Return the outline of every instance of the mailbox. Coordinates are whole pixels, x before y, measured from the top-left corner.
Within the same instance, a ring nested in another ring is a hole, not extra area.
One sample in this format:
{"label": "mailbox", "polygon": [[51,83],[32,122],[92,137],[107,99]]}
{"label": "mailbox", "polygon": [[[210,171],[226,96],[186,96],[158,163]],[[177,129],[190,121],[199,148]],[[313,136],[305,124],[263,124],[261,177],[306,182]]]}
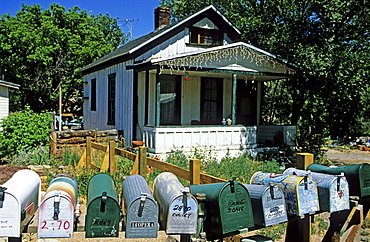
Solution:
{"label": "mailbox", "polygon": [[240,233],[240,230],[254,226],[254,222],[251,202],[248,190],[241,184],[234,180],[223,183],[217,183],[201,185],[193,185],[190,187],[193,195],[200,194],[205,194],[204,207],[206,213],[204,223],[204,231],[208,240],[212,240],[231,236]]}
{"label": "mailbox", "polygon": [[347,181],[343,174],[341,175],[332,175],[301,170],[293,168],[289,168],[283,172],[287,175],[292,175],[305,176],[309,172],[312,178],[316,181],[318,189],[320,209],[322,211],[330,212],[331,213],[339,211],[346,210],[350,208],[349,194],[349,189]]}
{"label": "mailbox", "polygon": [[158,205],[153,196],[150,190],[144,177],[137,175],[132,175],[127,177],[122,184],[122,189],[124,202],[125,220],[125,238],[157,238],[158,226],[158,218],[159,210]]}
{"label": "mailbox", "polygon": [[317,185],[315,181],[309,176],[301,177],[293,175],[286,175],[282,174],[259,172],[255,172],[251,178],[251,184],[270,185],[277,185],[284,192],[286,207],[288,214],[296,215],[299,216],[319,211],[319,206]]}
{"label": "mailbox", "polygon": [[155,178],[154,183],[153,195],[159,206],[159,218],[160,228],[164,230],[168,234],[194,234],[196,233],[198,205],[197,200],[191,195],[188,187],[185,188],[179,181],[175,175],[169,172],[163,172]]}
{"label": "mailbox", "polygon": [[88,186],[87,209],[85,220],[85,238],[104,237],[119,237],[119,223],[121,219],[121,214],[114,182],[113,178],[109,175],[105,173],[99,173],[90,178]]}
{"label": "mailbox", "polygon": [[77,182],[71,177],[56,177],[50,182],[44,198],[41,203],[39,210],[38,231],[38,238],[71,238],[73,234],[74,222],[74,209],[77,202]]}
{"label": "mailbox", "polygon": [[29,223],[39,206],[40,200],[41,181],[39,175],[34,171],[25,169],[18,171],[6,182],[0,186],[0,237],[20,237],[20,234]]}
{"label": "mailbox", "polygon": [[314,172],[324,173],[329,174],[336,175],[344,174],[348,182],[349,188],[349,192],[350,196],[354,196],[365,197],[370,196],[370,166],[367,162],[362,164],[351,165],[336,167],[329,167],[321,165],[316,164],[312,164],[307,167],[307,170],[310,170]]}
{"label": "mailbox", "polygon": [[254,216],[254,223],[259,226],[266,227],[277,224],[286,222],[288,220],[287,215],[285,200],[283,191],[276,185],[265,186],[261,185],[251,184],[243,184],[248,189],[251,199]]}

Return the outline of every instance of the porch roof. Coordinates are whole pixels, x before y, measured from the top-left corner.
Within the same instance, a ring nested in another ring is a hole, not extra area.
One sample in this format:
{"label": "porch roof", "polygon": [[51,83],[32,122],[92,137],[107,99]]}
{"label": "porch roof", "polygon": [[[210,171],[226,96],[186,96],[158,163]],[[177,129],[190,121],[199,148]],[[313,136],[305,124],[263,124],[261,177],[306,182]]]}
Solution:
{"label": "porch roof", "polygon": [[136,69],[138,68],[159,66],[161,70],[166,69],[170,69],[171,71],[184,70],[190,70],[220,72],[224,73],[228,72],[259,75],[270,75],[287,76],[295,73],[295,67],[287,62],[278,58],[272,54],[244,42],[238,42],[230,44],[181,54],[163,58],[150,59],[127,67],[129,69]]}

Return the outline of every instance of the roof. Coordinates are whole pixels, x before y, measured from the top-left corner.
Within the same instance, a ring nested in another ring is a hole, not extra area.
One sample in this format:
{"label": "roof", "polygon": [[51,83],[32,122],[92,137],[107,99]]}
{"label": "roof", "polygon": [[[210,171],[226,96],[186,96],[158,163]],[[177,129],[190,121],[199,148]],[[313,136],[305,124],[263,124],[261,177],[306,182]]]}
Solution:
{"label": "roof", "polygon": [[21,86],[19,84],[15,84],[15,83],[8,82],[1,80],[0,81],[0,86],[5,86],[9,88],[12,88],[17,89]]}
{"label": "roof", "polygon": [[141,37],[137,39],[131,41],[99,59],[80,69],[79,72],[85,72],[92,68],[93,68],[108,62],[114,59],[130,55],[137,51],[146,46],[153,41],[159,38],[184,24],[190,20],[195,18],[208,11],[214,12],[218,17],[222,18],[233,31],[240,35],[240,31],[227,20],[213,5],[211,5],[180,21],[167,26],[162,27],[147,35]]}

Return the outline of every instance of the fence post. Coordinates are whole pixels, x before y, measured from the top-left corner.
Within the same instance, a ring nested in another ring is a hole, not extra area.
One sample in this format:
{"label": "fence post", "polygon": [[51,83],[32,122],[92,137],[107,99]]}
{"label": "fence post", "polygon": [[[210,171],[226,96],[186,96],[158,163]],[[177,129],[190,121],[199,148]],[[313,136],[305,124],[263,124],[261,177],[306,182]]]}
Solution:
{"label": "fence post", "polygon": [[139,154],[138,152],[139,160],[138,158],[139,164],[139,175],[143,176],[145,179],[147,175],[146,166],[147,168],[147,148],[143,146],[139,146]]}
{"label": "fence post", "polygon": [[86,161],[85,167],[88,168],[92,167],[91,166],[90,163],[91,165],[91,154],[92,156],[91,149],[92,151],[91,146],[91,138],[89,135],[86,139],[86,157],[85,161]]}
{"label": "fence post", "polygon": [[306,169],[309,165],[314,163],[314,155],[310,153],[297,153],[296,156],[297,161],[296,164],[296,168],[299,169],[306,170]]}
{"label": "fence post", "polygon": [[198,159],[190,159],[190,183],[193,185],[199,185],[200,183],[200,160]]}
{"label": "fence post", "polygon": [[109,141],[109,172],[112,173],[116,171],[115,154],[115,146],[114,141],[110,140],[112,141]]}

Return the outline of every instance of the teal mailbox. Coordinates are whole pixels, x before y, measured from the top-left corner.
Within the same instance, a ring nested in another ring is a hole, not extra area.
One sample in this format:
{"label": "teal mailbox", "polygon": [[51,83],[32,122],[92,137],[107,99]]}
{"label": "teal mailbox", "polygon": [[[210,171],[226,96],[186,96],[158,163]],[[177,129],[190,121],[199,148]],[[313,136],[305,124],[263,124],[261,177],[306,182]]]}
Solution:
{"label": "teal mailbox", "polygon": [[115,184],[113,178],[109,175],[104,173],[100,173],[93,176],[90,180],[88,186],[88,193],[87,212],[85,222],[85,238],[106,237],[118,237],[119,233],[119,224],[121,217],[120,209],[116,192],[115,188]]}
{"label": "teal mailbox", "polygon": [[213,240],[231,236],[240,233],[240,230],[254,226],[254,223],[251,200],[247,188],[242,184],[232,179],[231,181],[223,183],[219,183],[200,185],[191,185],[191,192],[194,196],[197,194],[205,194],[204,207],[206,213],[204,223],[204,231],[208,240]]}

